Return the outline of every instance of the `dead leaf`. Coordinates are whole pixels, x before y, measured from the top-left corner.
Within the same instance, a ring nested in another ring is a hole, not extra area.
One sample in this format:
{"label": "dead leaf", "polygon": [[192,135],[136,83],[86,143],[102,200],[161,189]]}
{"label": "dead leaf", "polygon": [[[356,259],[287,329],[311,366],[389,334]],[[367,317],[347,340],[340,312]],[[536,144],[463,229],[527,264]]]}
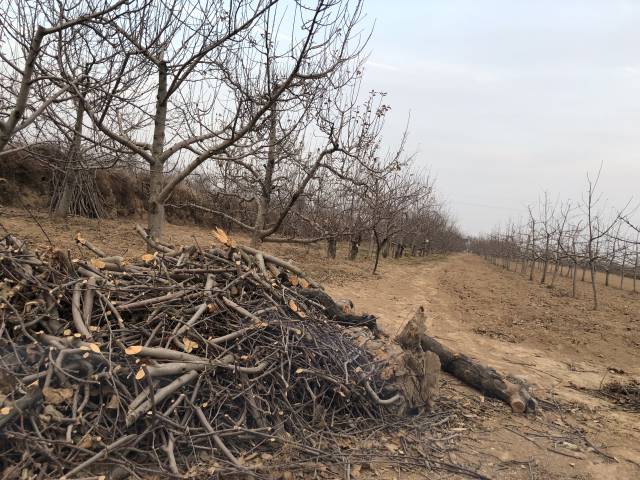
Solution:
{"label": "dead leaf", "polygon": [[112,395],[109,401],[106,406],[107,409],[118,409],[120,403],[118,398],[116,395]]}
{"label": "dead leaf", "polygon": [[53,406],[48,404],[43,407],[43,413],[39,415],[39,418],[46,423],[52,422],[59,422],[64,420],[65,416]]}
{"label": "dead leaf", "polygon": [[291,274],[287,276],[290,283],[292,286],[296,286],[299,284],[299,280],[298,276],[294,274]]}
{"label": "dead leaf", "polygon": [[73,398],[73,393],[74,393],[72,388],[54,388],[48,387],[43,389],[43,395],[47,403],[54,405],[58,405],[63,403],[68,402]]}
{"label": "dead leaf", "polygon": [[298,281],[299,285],[303,288],[305,289],[309,288],[310,285],[308,281],[305,279],[301,277],[300,277]]}
{"label": "dead leaf", "polygon": [[183,340],[183,345],[184,345],[183,349],[186,353],[190,353],[195,349],[199,347],[198,343],[189,339],[189,338],[185,337]]}
{"label": "dead leaf", "polygon": [[229,247],[233,247],[235,246],[235,242],[230,238],[224,230],[218,227],[216,227],[216,229],[212,232],[214,237],[215,238],[221,243]]}

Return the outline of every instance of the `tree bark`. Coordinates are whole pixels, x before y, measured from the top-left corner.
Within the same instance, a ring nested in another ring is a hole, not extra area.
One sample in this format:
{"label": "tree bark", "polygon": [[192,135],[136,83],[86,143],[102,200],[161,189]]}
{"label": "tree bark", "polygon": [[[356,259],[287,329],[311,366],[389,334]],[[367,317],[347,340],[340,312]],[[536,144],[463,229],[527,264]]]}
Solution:
{"label": "tree bark", "polygon": [[387,258],[388,256],[391,242],[387,239],[385,239],[382,244],[382,254],[383,258]]}
{"label": "tree bark", "polygon": [[271,196],[273,188],[273,175],[277,159],[277,124],[278,120],[277,111],[274,104],[270,114],[269,143],[267,156],[267,160],[265,166],[265,175],[261,187],[260,196],[258,197],[256,218],[252,238],[252,246],[258,247],[263,239],[261,235],[265,232],[266,221],[270,206]]}
{"label": "tree bark", "polygon": [[352,261],[356,260],[357,255],[359,250],[359,245],[361,240],[361,236],[358,234],[359,235],[351,236],[350,241],[350,246],[349,250],[348,259]]}
{"label": "tree bark", "polygon": [[336,257],[337,245],[337,238],[335,237],[331,237],[327,238],[327,258],[335,259]]}
{"label": "tree bark", "polygon": [[81,99],[77,97],[76,114],[72,144],[65,165],[62,183],[62,190],[56,206],[54,216],[60,218],[64,218],[70,213],[73,191],[76,185],[77,169],[79,165],[84,115],[84,107]]}
{"label": "tree bark", "polygon": [[168,74],[166,62],[163,60],[158,63],[158,85],[155,111],[152,153],[153,160],[150,165],[150,181],[148,221],[148,226],[149,234],[153,239],[160,240],[162,235],[165,217],[165,200],[161,197],[164,187],[164,163],[163,156],[165,144],[167,113],[167,104],[168,100],[167,91],[167,86]]}
{"label": "tree bark", "polygon": [[598,309],[598,300],[597,296],[596,279],[596,269],[594,261],[590,261],[590,265],[591,281],[593,297],[593,302],[594,306],[593,309],[596,310]]}

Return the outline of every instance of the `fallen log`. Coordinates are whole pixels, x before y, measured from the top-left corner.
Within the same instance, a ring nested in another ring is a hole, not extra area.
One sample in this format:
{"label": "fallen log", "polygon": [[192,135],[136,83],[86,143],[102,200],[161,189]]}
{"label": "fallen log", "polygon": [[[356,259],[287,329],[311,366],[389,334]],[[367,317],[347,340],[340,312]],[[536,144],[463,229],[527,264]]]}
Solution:
{"label": "fallen log", "polygon": [[356,315],[347,312],[323,290],[319,289],[299,289],[298,293],[306,298],[314,301],[320,304],[325,310],[326,315],[332,320],[339,324],[347,326],[365,326],[375,333],[378,332],[376,317],[368,314]]}
{"label": "fallen log", "polygon": [[423,307],[419,307],[414,316],[410,319],[396,338],[401,347],[407,350],[420,351],[431,351],[439,357],[442,370],[452,375],[468,385],[480,391],[483,395],[499,399],[510,405],[513,412],[520,413],[527,411],[535,411],[537,403],[524,386],[509,381],[491,367],[483,365],[463,354],[454,352],[427,334]]}

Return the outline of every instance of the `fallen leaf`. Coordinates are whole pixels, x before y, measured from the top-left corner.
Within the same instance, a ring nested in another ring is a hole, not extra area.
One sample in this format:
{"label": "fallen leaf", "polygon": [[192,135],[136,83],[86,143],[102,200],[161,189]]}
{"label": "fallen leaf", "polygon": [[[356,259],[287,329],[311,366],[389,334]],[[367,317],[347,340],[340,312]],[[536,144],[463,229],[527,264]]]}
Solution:
{"label": "fallen leaf", "polygon": [[65,416],[53,406],[49,404],[45,405],[43,410],[43,414],[39,415],[39,418],[48,423],[52,421],[59,422],[65,419]]}
{"label": "fallen leaf", "polygon": [[297,275],[293,274],[289,275],[288,274],[288,279],[291,285],[293,286],[297,286],[299,283],[299,279]]}
{"label": "fallen leaf", "polygon": [[309,288],[310,285],[308,281],[305,279],[301,277],[300,277],[298,281],[299,285],[303,288],[305,289]]}
{"label": "fallen leaf", "polygon": [[230,238],[224,230],[218,227],[216,227],[215,231],[212,232],[214,237],[215,238],[221,243],[225,245],[230,247],[234,247],[235,246],[235,242]]}
{"label": "fallen leaf", "polygon": [[72,388],[54,388],[48,387],[44,388],[42,392],[46,402],[54,405],[58,405],[70,401],[72,398],[74,393]]}
{"label": "fallen leaf", "polygon": [[118,409],[119,405],[119,400],[117,396],[116,395],[112,395],[109,401],[106,406],[107,409]]}
{"label": "fallen leaf", "polygon": [[198,343],[189,339],[189,338],[185,337],[183,340],[183,345],[184,345],[183,349],[186,353],[190,353],[195,349],[199,347]]}

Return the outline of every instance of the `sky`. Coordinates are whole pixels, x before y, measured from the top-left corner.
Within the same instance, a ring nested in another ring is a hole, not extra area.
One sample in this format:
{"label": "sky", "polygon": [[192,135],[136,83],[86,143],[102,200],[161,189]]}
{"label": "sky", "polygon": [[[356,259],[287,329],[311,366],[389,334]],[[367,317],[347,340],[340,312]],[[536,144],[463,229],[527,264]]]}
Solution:
{"label": "sky", "polygon": [[640,1],[592,0],[365,0],[366,23],[375,23],[365,70],[364,88],[387,92],[392,111],[387,120],[385,142],[397,143],[410,115],[408,150],[415,154],[419,165],[429,169],[436,178],[436,186],[463,231],[468,234],[487,232],[509,218],[526,218],[527,206],[536,204],[546,191],[553,198],[581,200],[588,172],[593,175],[603,166],[599,185],[605,204],[620,208],[630,201],[640,200]]}

